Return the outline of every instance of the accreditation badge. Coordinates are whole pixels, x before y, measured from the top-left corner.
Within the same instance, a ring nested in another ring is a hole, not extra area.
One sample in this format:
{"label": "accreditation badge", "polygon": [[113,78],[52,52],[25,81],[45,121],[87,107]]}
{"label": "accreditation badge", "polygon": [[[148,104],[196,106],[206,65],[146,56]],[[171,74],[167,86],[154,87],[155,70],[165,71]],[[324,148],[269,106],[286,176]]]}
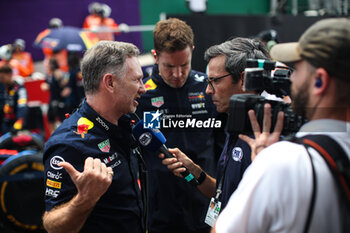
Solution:
{"label": "accreditation badge", "polygon": [[214,199],[216,198],[212,197],[209,205],[205,220],[205,223],[212,227],[213,227],[216,220],[220,212],[221,206],[221,202]]}

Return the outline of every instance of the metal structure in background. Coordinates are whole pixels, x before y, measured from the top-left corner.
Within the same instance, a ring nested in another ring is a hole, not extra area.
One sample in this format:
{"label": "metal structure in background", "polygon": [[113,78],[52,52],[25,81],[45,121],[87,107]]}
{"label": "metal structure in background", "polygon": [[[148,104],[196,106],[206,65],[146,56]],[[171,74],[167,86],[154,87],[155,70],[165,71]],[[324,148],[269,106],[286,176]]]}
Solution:
{"label": "metal structure in background", "polygon": [[84,31],[88,31],[93,33],[106,32],[116,32],[114,33],[120,32],[125,33],[134,32],[153,31],[155,27],[155,25],[127,25],[123,23],[119,25],[117,29],[113,29],[108,27],[97,27],[93,29],[83,29]]}
{"label": "metal structure in background", "polygon": [[[288,12],[295,16],[301,13],[305,14],[307,16],[320,16],[324,15],[339,16],[349,16],[349,0],[311,0],[303,1],[304,5],[300,4],[298,0],[290,0],[292,1],[284,0],[270,0],[270,15],[274,16],[278,14],[285,14]],[[290,4],[291,10],[287,10]],[[307,5],[305,5],[306,1]]]}
{"label": "metal structure in background", "polygon": [[284,42],[297,41],[306,28],[321,19],[326,18],[326,16],[307,17],[304,15],[299,15],[295,16],[288,14],[279,14],[275,16],[267,15],[197,15],[167,15],[167,17],[176,17],[184,21],[191,26],[195,34],[194,42],[195,46],[192,57],[192,68],[200,71],[205,72],[207,64],[203,58],[204,52],[211,46],[216,44],[220,41],[225,41],[231,38],[239,36],[242,37],[252,37],[264,30],[273,29],[278,32],[280,42]]}

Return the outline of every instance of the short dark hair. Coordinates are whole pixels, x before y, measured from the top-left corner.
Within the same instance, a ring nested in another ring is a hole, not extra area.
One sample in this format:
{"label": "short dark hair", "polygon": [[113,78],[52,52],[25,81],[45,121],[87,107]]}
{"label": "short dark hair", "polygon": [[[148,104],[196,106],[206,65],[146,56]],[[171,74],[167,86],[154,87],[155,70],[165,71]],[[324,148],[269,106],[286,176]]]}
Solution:
{"label": "short dark hair", "polygon": [[212,46],[205,51],[204,59],[208,62],[213,58],[219,56],[225,56],[225,67],[226,71],[230,73],[233,79],[233,83],[237,83],[239,80],[242,73],[246,67],[246,63],[247,59],[270,59],[270,56],[266,47],[260,40],[238,37],[216,45]]}
{"label": "short dark hair", "polygon": [[191,27],[181,20],[176,18],[170,18],[166,20],[162,20],[157,23],[153,32],[154,40],[154,49],[158,52],[173,52],[185,49],[189,46],[192,50],[194,43],[194,35]]}
{"label": "short dark hair", "polygon": [[0,69],[0,73],[11,74],[13,73],[11,72],[13,72],[11,67],[7,65],[3,65],[5,66],[1,66]]}

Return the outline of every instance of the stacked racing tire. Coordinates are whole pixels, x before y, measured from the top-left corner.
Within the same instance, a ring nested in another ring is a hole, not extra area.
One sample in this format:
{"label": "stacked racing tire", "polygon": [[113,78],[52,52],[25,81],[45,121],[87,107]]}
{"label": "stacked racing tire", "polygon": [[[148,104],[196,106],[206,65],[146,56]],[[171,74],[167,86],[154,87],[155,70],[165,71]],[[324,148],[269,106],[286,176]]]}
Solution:
{"label": "stacked racing tire", "polygon": [[0,139],[0,228],[0,232],[9,233],[41,232],[45,232],[42,226],[42,217],[45,208],[44,201],[45,190],[43,176],[44,168],[42,158],[43,153],[44,141],[40,136],[29,132],[19,132],[16,134],[5,134]]}

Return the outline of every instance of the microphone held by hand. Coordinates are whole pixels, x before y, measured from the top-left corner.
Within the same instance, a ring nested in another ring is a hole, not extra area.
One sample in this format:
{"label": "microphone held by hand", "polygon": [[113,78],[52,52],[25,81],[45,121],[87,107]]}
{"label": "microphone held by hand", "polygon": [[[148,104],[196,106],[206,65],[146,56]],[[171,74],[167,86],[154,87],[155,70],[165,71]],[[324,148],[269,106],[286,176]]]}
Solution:
{"label": "microphone held by hand", "polygon": [[[157,129],[144,128],[143,125],[143,120],[140,120],[134,127],[132,130],[133,135],[141,146],[150,151],[155,152],[159,151],[164,154],[166,158],[174,158],[174,156],[170,153],[165,145],[166,140],[163,134]],[[189,183],[195,186],[198,185],[198,182],[190,172],[186,169],[185,171],[181,173],[185,180]]]}

